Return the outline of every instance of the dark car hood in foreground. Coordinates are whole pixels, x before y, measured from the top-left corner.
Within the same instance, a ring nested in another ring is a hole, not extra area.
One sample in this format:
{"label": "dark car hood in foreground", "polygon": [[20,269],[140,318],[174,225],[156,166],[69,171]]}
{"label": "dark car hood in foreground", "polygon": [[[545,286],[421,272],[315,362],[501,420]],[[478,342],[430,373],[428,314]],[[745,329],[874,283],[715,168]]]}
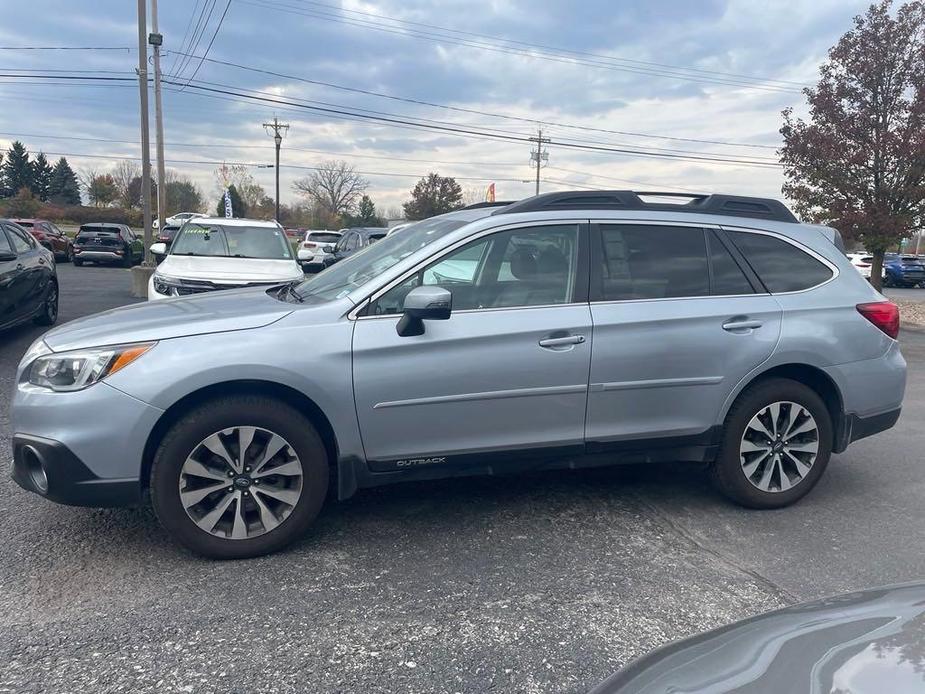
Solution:
{"label": "dark car hood in foreground", "polygon": [[195,296],[160,300],[126,306],[96,314],[67,323],[47,333],[44,339],[51,349],[58,351],[87,347],[173,338],[192,335],[263,327],[291,313],[294,305],[275,299],[267,294],[267,288],[216,291]]}
{"label": "dark car hood in foreground", "polygon": [[715,694],[731,692],[746,694],[920,694],[925,691],[925,584],[911,584],[853,593],[787,608],[739,622],[668,645],[638,659],[594,689],[592,694]]}

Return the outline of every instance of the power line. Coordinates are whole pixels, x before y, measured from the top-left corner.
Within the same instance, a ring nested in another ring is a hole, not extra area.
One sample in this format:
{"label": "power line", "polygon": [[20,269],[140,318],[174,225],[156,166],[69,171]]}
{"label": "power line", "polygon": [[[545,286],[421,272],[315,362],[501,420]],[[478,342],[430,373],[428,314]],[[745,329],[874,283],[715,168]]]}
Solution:
{"label": "power line", "polygon": [[[660,189],[665,188],[672,188],[677,191],[682,192],[699,193],[700,191],[672,185],[658,184],[630,179],[625,179],[583,171],[579,171],[560,167],[550,166],[549,169],[584,176],[591,178],[626,183],[637,186],[656,186]],[[544,179],[548,181],[553,179]]]}
{"label": "power line", "polygon": [[[187,39],[190,37],[190,31],[193,25],[193,20],[196,16],[199,5],[202,0],[195,0],[191,14],[186,26],[180,45],[180,51],[186,50]],[[180,54],[176,54],[171,64],[171,68],[166,71],[169,75],[177,65],[181,58]]]}
{"label": "power line", "polygon": [[694,82],[747,88],[770,92],[787,93],[799,92],[799,89],[751,82],[736,78],[726,79],[686,75],[656,69],[622,65],[567,56],[563,56],[507,46],[499,46],[475,42],[451,36],[435,34],[403,27],[397,27],[381,24],[382,16],[377,16],[378,22],[370,22],[315,10],[307,10],[280,3],[272,4],[272,0],[238,0],[243,4],[290,13],[332,22],[371,29],[378,31],[440,43],[446,43],[473,48],[573,65],[584,65],[614,71],[664,77]]}
{"label": "power line", "polygon": [[[231,4],[231,0],[227,0],[226,6],[222,14],[203,55],[192,74],[187,81],[187,85],[195,78],[201,68],[204,61],[208,55],[225,19]],[[181,91],[186,88],[185,87],[180,89]]]}
{"label": "power line", "polygon": [[206,62],[260,74],[326,87],[343,91],[408,103],[444,109],[457,112],[528,123],[534,126],[544,124],[549,126],[627,136],[729,146],[771,149],[776,149],[776,146],[751,143],[743,143],[709,139],[683,137],[609,129],[566,123],[559,123],[518,116],[431,102],[425,100],[399,96],[312,79],[262,68],[258,68],[224,60],[204,58]]}
{"label": "power line", "polygon": [[45,51],[53,51],[57,50],[66,51],[130,51],[137,50],[133,47],[92,46],[0,46],[0,50],[22,50]]}
{"label": "power line", "polygon": [[[520,134],[501,131],[478,130],[458,124],[445,122],[422,123],[398,114],[377,115],[337,108],[310,105],[280,98],[269,93],[251,90],[254,94],[243,93],[225,85],[204,86],[211,83],[201,82],[197,84],[184,83],[196,90],[225,95],[229,95],[260,102],[289,106],[339,117],[346,117],[393,125],[405,125],[417,128],[451,134],[517,142],[529,142],[530,138]],[[555,146],[578,150],[603,152],[633,156],[762,167],[780,167],[778,162],[750,160],[738,158],[657,152],[564,141],[556,141]],[[133,78],[98,76],[29,75],[30,79],[64,79],[110,81],[127,81]],[[181,87],[185,84],[178,81],[164,80],[166,84]],[[0,72],[0,77],[21,77]]]}
{"label": "power line", "polygon": [[499,42],[521,45],[527,47],[576,55],[580,55],[618,62],[683,71],[769,82],[792,85],[800,87],[807,86],[802,83],[788,80],[779,80],[765,77],[667,64],[655,62],[630,59],[546,45],[527,42],[501,37],[455,29],[382,15],[358,10],[354,10],[328,3],[309,0],[299,0],[303,4],[318,6],[331,11],[339,11],[346,14],[360,15],[379,20],[385,19],[399,24],[417,26],[449,33],[486,39]]}
{"label": "power line", "polygon": [[[209,0],[204,0],[196,24],[190,37],[189,50],[191,54],[195,52],[210,20],[217,0]],[[192,58],[188,55],[177,68],[175,76],[180,76],[189,64]]]}

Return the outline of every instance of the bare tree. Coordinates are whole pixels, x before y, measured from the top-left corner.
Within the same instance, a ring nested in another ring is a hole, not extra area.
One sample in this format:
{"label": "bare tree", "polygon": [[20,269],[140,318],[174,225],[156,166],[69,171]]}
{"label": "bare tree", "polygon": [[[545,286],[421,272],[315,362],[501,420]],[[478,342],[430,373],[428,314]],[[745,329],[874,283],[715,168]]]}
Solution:
{"label": "bare tree", "polygon": [[125,160],[121,160],[116,165],[112,173],[113,179],[117,188],[119,204],[124,208],[130,208],[132,205],[132,197],[130,191],[130,187],[134,179],[140,177],[141,171],[140,166],[133,161]]}
{"label": "bare tree", "polygon": [[306,177],[296,180],[292,186],[295,191],[308,197],[326,212],[333,216],[339,216],[351,212],[360,197],[369,188],[369,181],[355,171],[353,166],[343,161],[331,160],[320,163],[315,172]]}
{"label": "bare tree", "polygon": [[466,206],[486,201],[486,191],[484,187],[474,186],[469,186],[462,189],[462,204]]}
{"label": "bare tree", "polygon": [[225,189],[233,184],[248,208],[257,208],[266,193],[263,187],[257,183],[247,166],[238,164],[222,164],[215,172],[219,194],[224,194]]}

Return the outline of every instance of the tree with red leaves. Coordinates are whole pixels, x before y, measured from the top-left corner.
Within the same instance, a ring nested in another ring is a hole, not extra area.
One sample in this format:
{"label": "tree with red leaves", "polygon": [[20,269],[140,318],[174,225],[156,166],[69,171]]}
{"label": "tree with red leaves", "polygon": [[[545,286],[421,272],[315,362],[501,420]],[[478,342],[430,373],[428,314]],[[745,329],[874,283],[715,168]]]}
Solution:
{"label": "tree with red leaves", "polygon": [[855,28],[845,34],[829,52],[827,62],[822,65],[817,87],[804,89],[809,108],[808,122],[794,115],[790,107],[783,112],[784,124],[780,131],[785,141],[780,153],[787,180],[782,189],[802,217],[837,227],[845,237],[859,240],[872,255],[871,281],[879,290],[884,252],[912,233],[922,223],[925,210],[925,5],[918,1],[903,4],[893,16],[891,0],[882,0],[854,19]]}

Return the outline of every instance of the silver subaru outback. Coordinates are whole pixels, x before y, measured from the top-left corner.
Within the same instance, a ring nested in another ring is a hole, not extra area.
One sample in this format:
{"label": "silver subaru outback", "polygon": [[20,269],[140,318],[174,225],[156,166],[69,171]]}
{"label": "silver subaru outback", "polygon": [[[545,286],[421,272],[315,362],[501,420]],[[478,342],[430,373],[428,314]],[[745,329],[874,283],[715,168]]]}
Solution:
{"label": "silver subaru outback", "polygon": [[12,408],[13,478],[24,488],[59,503],[93,506],[128,505],[150,500],[161,522],[176,539],[197,553],[220,558],[248,557],[277,550],[304,533],[329,494],[345,499],[360,488],[411,480],[626,462],[687,461],[706,464],[720,490],[737,503],[760,509],[784,507],[811,491],[831,458],[856,440],[892,427],[900,413],[907,369],[898,345],[899,313],[850,266],[835,230],[800,223],[779,201],[723,195],[692,196],[683,205],[628,191],[549,193],[510,204],[483,204],[419,222],[303,282],[265,288],[222,291],[121,308],[62,325],[34,343],[20,363]]}

